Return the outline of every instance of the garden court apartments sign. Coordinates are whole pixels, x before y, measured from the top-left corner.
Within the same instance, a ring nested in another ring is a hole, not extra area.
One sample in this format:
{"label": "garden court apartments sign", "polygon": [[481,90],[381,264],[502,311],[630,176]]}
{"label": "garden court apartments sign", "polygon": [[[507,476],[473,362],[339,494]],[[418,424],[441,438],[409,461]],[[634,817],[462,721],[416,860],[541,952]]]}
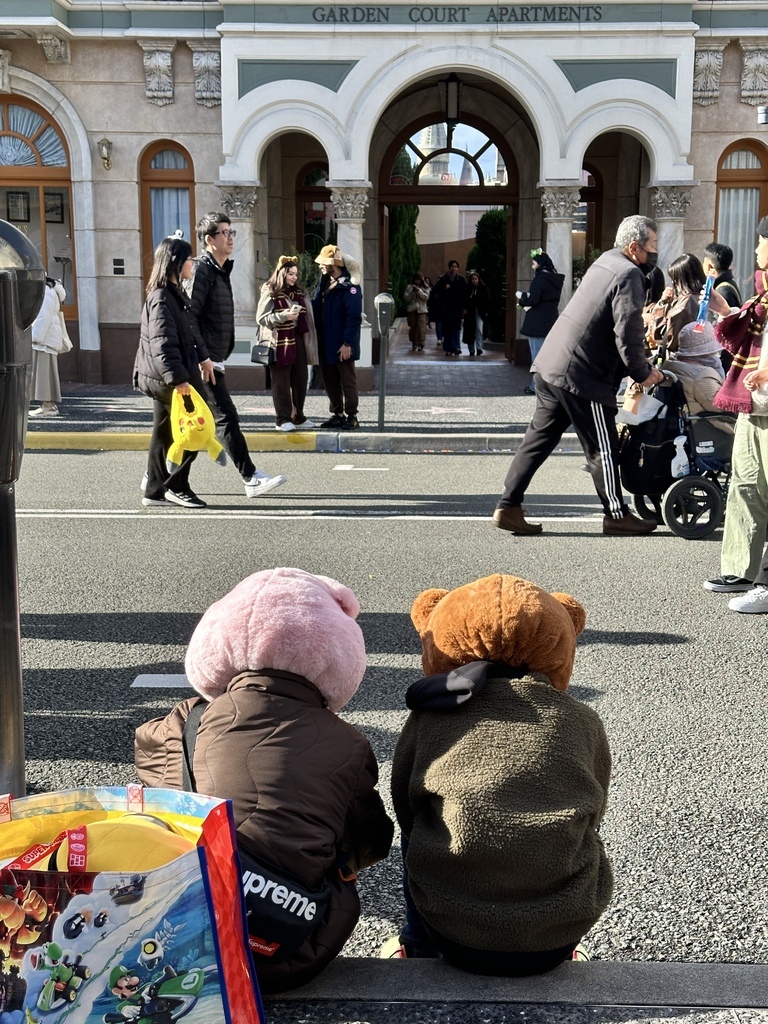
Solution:
{"label": "garden court apartments sign", "polygon": [[[756,106],[768,103],[768,5],[762,0],[615,0],[603,4],[505,3],[266,3],[238,0],[0,0],[0,215],[12,220],[40,246],[49,274],[64,282],[74,350],[59,360],[63,376],[94,382],[128,382],[151,253],[160,238],[178,228],[191,238],[195,220],[207,210],[225,208],[238,232],[233,280],[237,313],[237,348],[230,367],[233,385],[256,386],[262,371],[248,362],[259,289],[279,253],[314,248],[331,237],[363,263],[366,311],[388,280],[388,240],[394,212],[399,204],[502,206],[507,212],[507,291],[528,286],[531,248],[543,245],[568,279],[576,245],[608,248],[621,217],[640,211],[658,219],[661,267],[686,250],[699,253],[714,237],[733,246],[739,280],[751,274],[756,219],[768,212],[768,127],[757,125]],[[446,81],[453,75],[460,123],[446,147]],[[431,173],[442,158],[464,168],[460,175]],[[510,308],[506,329],[513,338],[520,324]],[[361,360],[363,381],[370,361],[370,340]]]}

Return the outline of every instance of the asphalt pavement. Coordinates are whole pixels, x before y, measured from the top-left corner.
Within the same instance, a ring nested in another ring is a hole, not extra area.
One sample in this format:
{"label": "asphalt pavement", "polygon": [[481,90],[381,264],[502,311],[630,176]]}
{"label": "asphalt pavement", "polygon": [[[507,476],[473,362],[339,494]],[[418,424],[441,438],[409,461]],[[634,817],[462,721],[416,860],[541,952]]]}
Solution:
{"label": "asphalt pavement", "polygon": [[[140,508],[138,485],[145,459],[141,450],[87,447],[93,434],[147,433],[150,403],[126,390],[67,388],[59,420],[32,421],[30,440],[48,441],[26,453],[17,495],[27,746],[27,777],[30,790],[133,781],[132,733],[138,723],[165,712],[187,692],[181,687],[142,689],[132,685],[139,675],[179,675],[189,635],[203,610],[249,572],[268,565],[293,564],[342,578],[359,596],[368,657],[367,677],[343,715],[368,735],[381,765],[381,790],[387,801],[391,755],[405,715],[401,694],[420,671],[419,645],[407,615],[412,599],[427,586],[452,586],[501,570],[577,595],[588,611],[570,691],[596,708],[606,724],[615,763],[603,834],[616,873],[616,890],[610,908],[585,940],[595,960],[522,982],[471,978],[435,962],[376,961],[380,942],[397,931],[403,915],[398,852],[361,876],[362,919],[340,959],[310,988],[267,1004],[269,1024],[423,1024],[670,1021],[768,1024],[768,980],[766,771],[765,621],[727,612],[727,597],[703,592],[700,581],[718,571],[719,533],[707,541],[687,542],[663,528],[648,538],[604,538],[600,510],[579,453],[569,441],[538,473],[526,506],[546,525],[542,537],[514,538],[488,522],[516,439],[523,432],[534,401],[521,393],[529,375],[496,354],[471,361],[401,351],[387,371],[387,430],[370,435],[434,437],[415,450],[436,452],[427,458],[390,447],[361,452],[342,447],[260,449],[259,464],[288,475],[288,484],[255,503],[244,497],[234,470],[198,460],[194,485],[210,504],[204,512]],[[268,394],[237,397],[251,433],[285,442],[274,430]],[[450,448],[457,433],[489,437],[499,447]],[[378,397],[364,396],[362,426],[375,427]],[[66,422],[80,441],[52,443],[45,437]],[[323,396],[311,394],[313,418],[327,410]]]}

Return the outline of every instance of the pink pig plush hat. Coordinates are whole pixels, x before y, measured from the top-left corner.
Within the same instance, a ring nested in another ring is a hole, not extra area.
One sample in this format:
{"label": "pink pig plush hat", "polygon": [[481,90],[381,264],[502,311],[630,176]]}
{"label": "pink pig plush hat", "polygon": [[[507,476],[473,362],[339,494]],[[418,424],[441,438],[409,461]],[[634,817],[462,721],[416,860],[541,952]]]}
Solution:
{"label": "pink pig plush hat", "polygon": [[360,685],[366,668],[365,646],[361,629],[355,620],[359,612],[359,602],[351,590],[332,578],[312,574],[296,568],[276,568],[258,572],[245,579],[224,597],[209,607],[196,627],[189,644],[185,662],[186,673],[194,689],[209,700],[223,693],[233,678],[242,672],[269,669],[288,671],[305,677],[319,689],[332,711],[337,712],[350,700]]}

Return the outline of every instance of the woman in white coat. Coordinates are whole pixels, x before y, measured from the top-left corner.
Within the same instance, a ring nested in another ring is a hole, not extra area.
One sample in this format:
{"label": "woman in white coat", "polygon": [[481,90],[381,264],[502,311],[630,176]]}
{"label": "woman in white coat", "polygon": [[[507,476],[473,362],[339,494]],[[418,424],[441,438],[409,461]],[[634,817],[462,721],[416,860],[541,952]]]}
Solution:
{"label": "woman in white coat", "polygon": [[61,283],[47,276],[44,298],[40,311],[31,328],[33,356],[33,399],[42,403],[39,407],[30,412],[29,416],[53,416],[59,414],[58,404],[61,400],[60,383],[57,362],[58,355],[68,351],[73,347],[67,334],[61,307],[66,297],[66,292]]}

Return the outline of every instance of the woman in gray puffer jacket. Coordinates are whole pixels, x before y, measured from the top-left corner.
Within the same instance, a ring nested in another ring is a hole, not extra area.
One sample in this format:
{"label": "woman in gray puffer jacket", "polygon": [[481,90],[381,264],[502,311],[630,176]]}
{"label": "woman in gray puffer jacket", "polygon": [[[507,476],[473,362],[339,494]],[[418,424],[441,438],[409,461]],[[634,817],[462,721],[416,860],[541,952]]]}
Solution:
{"label": "woman in gray puffer jacket", "polygon": [[200,391],[202,384],[199,369],[199,359],[186,312],[188,301],[180,287],[180,281],[191,276],[193,263],[191,246],[183,239],[172,237],[163,240],[156,249],[141,321],[140,341],[134,366],[133,381],[135,387],[153,400],[153,430],[149,448],[146,482],[142,504],[148,506],[174,504],[189,508],[202,508],[206,505],[189,488],[189,474],[196,452],[185,451],[181,464],[169,471],[166,462],[168,451],[173,441],[171,427],[171,400],[174,389],[187,396],[190,392],[190,384]]}

